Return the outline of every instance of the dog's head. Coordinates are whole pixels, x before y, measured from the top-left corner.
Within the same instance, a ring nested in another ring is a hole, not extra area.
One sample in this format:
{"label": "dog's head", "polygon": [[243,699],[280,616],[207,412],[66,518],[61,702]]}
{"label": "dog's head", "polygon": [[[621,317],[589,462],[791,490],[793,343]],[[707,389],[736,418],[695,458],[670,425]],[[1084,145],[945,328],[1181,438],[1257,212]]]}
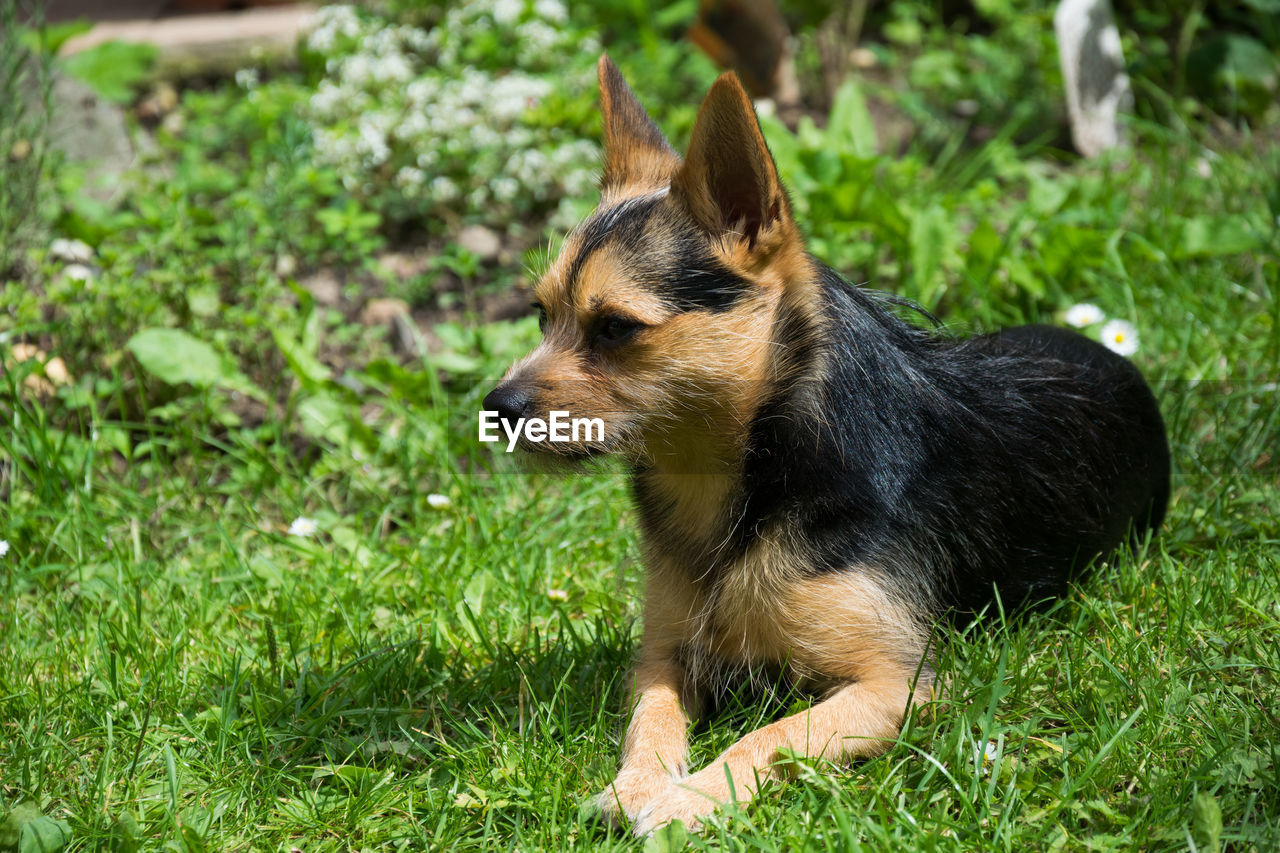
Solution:
{"label": "dog's head", "polygon": [[780,301],[812,277],[810,263],[748,96],[732,73],[720,76],[700,107],[686,158],[680,159],[607,56],[598,65],[605,134],[605,158],[599,207],[566,238],[559,255],[533,288],[545,337],[531,354],[514,364],[483,404],[509,422],[548,418],[557,410],[574,419],[600,419],[604,433],[567,441],[521,440],[522,449],[574,458],[617,451],[635,460],[678,467],[739,442],[769,375],[771,331]]}

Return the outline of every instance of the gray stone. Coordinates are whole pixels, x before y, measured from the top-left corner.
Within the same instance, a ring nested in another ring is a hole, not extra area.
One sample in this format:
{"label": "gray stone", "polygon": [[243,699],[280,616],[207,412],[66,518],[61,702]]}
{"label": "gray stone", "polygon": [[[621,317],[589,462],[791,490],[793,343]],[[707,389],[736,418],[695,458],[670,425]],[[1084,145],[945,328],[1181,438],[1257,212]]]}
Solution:
{"label": "gray stone", "polygon": [[333,269],[324,268],[300,280],[298,284],[309,292],[314,298],[317,304],[326,307],[336,306],[341,301],[341,281]]}
{"label": "gray stone", "polygon": [[409,315],[410,309],[408,303],[401,299],[393,298],[377,298],[368,300],[361,312],[360,319],[364,325],[373,326],[390,324],[397,317]]}
{"label": "gray stone", "polygon": [[1118,115],[1132,111],[1133,99],[1129,79],[1125,71],[1120,39],[1109,0],[1061,0],[1055,12],[1054,22],[1074,145],[1083,156],[1092,157],[1124,144],[1126,137]]}
{"label": "gray stone", "polygon": [[367,326],[385,326],[393,349],[399,354],[412,357],[421,356],[420,335],[412,319],[408,303],[403,300],[395,298],[376,298],[368,301],[361,312],[360,321]]}
{"label": "gray stone", "polygon": [[[122,109],[102,99],[87,85],[55,69],[51,70],[50,112],[47,124],[47,139],[52,150],[59,152],[70,162],[86,164],[87,170],[84,192],[100,201],[107,202],[113,199],[121,189],[120,178],[135,162],[135,151]],[[28,110],[32,112],[43,111],[44,107],[37,73],[26,74],[23,88]]]}
{"label": "gray stone", "polygon": [[496,232],[482,225],[472,225],[463,228],[459,233],[456,239],[457,244],[484,262],[497,260],[502,247],[501,238]]}

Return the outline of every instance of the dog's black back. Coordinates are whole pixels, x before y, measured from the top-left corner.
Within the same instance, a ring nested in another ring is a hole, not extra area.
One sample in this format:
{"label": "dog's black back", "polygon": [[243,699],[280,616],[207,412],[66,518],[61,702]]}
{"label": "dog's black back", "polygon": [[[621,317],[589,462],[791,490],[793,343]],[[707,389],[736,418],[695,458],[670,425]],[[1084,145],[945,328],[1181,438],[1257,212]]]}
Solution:
{"label": "dog's black back", "polygon": [[752,425],[737,546],[749,548],[752,533],[773,521],[794,527],[817,573],[867,565],[887,575],[902,593],[937,611],[977,612],[991,602],[996,589],[1004,603],[1014,605],[1062,594],[1075,571],[1162,522],[1169,491],[1169,452],[1157,403],[1138,370],[1129,361],[1076,333],[1047,326],[1027,326],[961,341],[948,340],[906,324],[889,313],[875,294],[851,286],[823,266],[823,323],[808,322],[798,313],[780,318],[774,343],[786,354],[777,382]]}

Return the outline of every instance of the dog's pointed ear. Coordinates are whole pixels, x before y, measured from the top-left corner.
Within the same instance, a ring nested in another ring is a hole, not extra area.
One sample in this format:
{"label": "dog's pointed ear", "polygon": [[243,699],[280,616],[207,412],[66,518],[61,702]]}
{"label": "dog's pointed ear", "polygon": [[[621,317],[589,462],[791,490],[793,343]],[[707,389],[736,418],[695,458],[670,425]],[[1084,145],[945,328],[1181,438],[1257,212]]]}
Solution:
{"label": "dog's pointed ear", "polygon": [[667,184],[673,171],[679,164],[679,158],[665,137],[636,97],[618,69],[605,53],[597,63],[605,138],[602,188],[607,188],[639,183],[656,188]]}
{"label": "dog's pointed ear", "polygon": [[697,222],[711,234],[724,235],[731,232],[746,239],[753,248],[761,233],[791,221],[790,205],[758,123],[751,101],[734,73],[727,72],[719,77],[701,105],[694,125],[689,151],[672,184],[673,192],[683,199]]}

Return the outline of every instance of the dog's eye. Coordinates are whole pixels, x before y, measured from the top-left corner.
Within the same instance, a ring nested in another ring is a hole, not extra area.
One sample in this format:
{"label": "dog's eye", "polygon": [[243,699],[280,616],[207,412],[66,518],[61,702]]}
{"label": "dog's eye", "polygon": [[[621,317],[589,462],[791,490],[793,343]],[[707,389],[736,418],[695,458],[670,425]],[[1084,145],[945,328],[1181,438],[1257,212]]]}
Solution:
{"label": "dog's eye", "polygon": [[545,308],[542,304],[535,302],[530,305],[537,310],[538,314],[540,331],[545,332],[547,321],[547,313]]}
{"label": "dog's eye", "polygon": [[617,345],[627,340],[641,328],[642,324],[630,319],[616,316],[602,318],[597,329],[596,337],[598,341],[607,345]]}

